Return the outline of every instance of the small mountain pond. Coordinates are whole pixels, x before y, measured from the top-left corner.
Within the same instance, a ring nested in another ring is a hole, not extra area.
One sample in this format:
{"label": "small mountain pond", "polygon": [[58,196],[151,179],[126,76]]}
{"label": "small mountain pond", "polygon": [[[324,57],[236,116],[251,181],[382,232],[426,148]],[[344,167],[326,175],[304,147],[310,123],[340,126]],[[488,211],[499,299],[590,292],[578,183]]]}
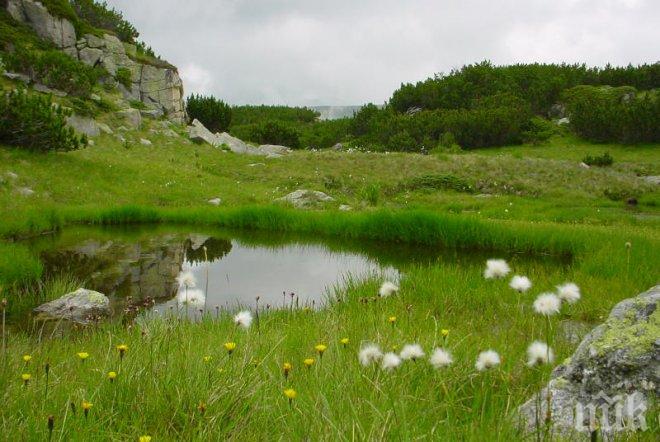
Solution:
{"label": "small mountain pond", "polygon": [[189,296],[179,282],[181,274],[192,273],[197,287],[190,294],[207,292],[206,300],[192,312],[198,315],[200,307],[210,311],[241,306],[254,307],[258,295],[260,307],[280,308],[293,302],[300,307],[320,308],[336,288],[340,288],[351,279],[373,278],[396,281],[404,277],[407,266],[428,264],[440,261],[481,266],[493,254],[424,248],[416,246],[368,241],[361,242],[268,232],[218,230],[211,228],[166,226],[91,227],[70,227],[59,233],[32,239],[25,242],[44,264],[44,279],[60,275],[72,275],[86,288],[101,292],[109,297],[115,315],[137,306],[161,313],[175,309],[179,298]]}

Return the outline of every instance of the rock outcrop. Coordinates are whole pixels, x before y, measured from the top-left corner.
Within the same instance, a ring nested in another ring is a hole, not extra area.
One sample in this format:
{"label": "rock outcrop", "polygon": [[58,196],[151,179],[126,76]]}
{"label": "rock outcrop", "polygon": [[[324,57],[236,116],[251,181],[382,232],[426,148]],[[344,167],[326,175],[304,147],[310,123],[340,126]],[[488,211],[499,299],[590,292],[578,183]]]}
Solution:
{"label": "rock outcrop", "polygon": [[276,200],[277,201],[285,202],[290,204],[297,208],[311,208],[325,203],[334,201],[334,198],[320,191],[313,191],[302,189],[293,192],[283,197]]}
{"label": "rock outcrop", "polygon": [[660,285],[636,297],[622,301],[612,311],[606,322],[587,335],[572,357],[554,370],[548,386],[522,406],[519,411],[527,432],[534,433],[538,423],[543,429],[548,415],[548,400],[550,404],[550,422],[554,434],[573,439],[587,438],[596,427],[603,439],[609,439],[622,432],[643,429],[646,424],[644,414],[660,393]]}
{"label": "rock outcrop", "polygon": [[242,154],[262,156],[269,158],[277,158],[292,152],[288,147],[276,145],[269,145],[253,146],[225,132],[214,134],[209,130],[199,121],[196,118],[188,128],[188,135],[191,140],[198,143],[207,143],[215,147],[223,147],[236,154]]}
{"label": "rock outcrop", "polygon": [[154,110],[162,111],[171,120],[177,122],[185,122],[185,114],[183,85],[176,68],[161,60],[154,60],[154,65],[135,60],[136,46],[121,42],[116,36],[106,34],[101,37],[90,34],[77,36],[72,23],[65,19],[53,16],[41,3],[31,0],[6,0],[6,9],[15,20],[27,24],[42,38],[50,42],[71,56],[90,66],[103,66],[111,75],[116,76],[120,69],[128,70],[131,75],[130,89],[120,84],[119,88],[127,99],[139,100]]}
{"label": "rock outcrop", "polygon": [[85,324],[94,320],[98,317],[105,317],[110,315],[111,311],[109,298],[98,292],[81,288],[60,298],[37,307],[33,312],[36,320],[66,320],[81,324]]}

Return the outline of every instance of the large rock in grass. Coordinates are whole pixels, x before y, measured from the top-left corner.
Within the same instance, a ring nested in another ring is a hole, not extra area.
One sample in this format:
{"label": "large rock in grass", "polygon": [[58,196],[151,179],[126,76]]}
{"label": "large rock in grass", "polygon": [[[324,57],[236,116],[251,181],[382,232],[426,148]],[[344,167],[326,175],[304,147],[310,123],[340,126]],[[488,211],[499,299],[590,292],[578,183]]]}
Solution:
{"label": "large rock in grass", "polygon": [[320,191],[312,191],[304,189],[299,189],[275,201],[279,201],[289,203],[297,208],[309,208],[318,206],[328,202],[334,201],[334,198]]}
{"label": "large rock in grass", "polygon": [[81,288],[60,298],[42,305],[34,309],[35,320],[66,320],[82,324],[85,324],[96,319],[98,317],[104,317],[109,316],[111,311],[109,298],[98,292]]}
{"label": "large rock in grass", "polygon": [[83,117],[76,115],[72,115],[66,118],[67,125],[74,129],[77,133],[83,134],[89,137],[95,137],[99,136],[101,130],[99,126],[95,120],[89,118]]}
{"label": "large rock in grass", "polygon": [[74,27],[72,23],[65,19],[51,15],[48,10],[42,3],[29,0],[8,0],[5,2],[8,13],[16,20],[30,25],[41,38],[49,41],[59,48],[65,50],[65,52],[77,55],[75,50],[76,40],[76,35]]}
{"label": "large rock in grass", "polygon": [[220,141],[217,136],[210,131],[198,120],[194,119],[190,126],[188,126],[188,133],[189,137],[193,142],[198,143],[207,143],[215,147],[220,146]]}
{"label": "large rock in grass", "polygon": [[547,418],[548,394],[550,398],[551,423],[554,434],[571,439],[588,439],[594,427],[599,427],[598,432],[603,439],[610,439],[626,431],[644,429],[647,424],[645,413],[660,394],[660,285],[636,297],[622,301],[612,311],[606,322],[589,333],[580,344],[573,356],[555,369],[546,388],[519,408],[519,412],[527,433],[535,433],[538,426],[543,429]]}

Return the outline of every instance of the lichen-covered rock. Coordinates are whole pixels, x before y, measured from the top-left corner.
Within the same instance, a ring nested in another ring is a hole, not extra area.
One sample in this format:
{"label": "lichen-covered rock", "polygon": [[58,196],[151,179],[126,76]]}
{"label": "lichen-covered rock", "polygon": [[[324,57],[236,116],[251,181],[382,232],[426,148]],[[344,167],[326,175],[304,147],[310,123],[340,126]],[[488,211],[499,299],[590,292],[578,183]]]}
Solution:
{"label": "lichen-covered rock", "polygon": [[[547,387],[519,408],[519,412],[527,432],[534,432],[538,425],[544,428],[548,413],[548,399],[550,403],[550,422],[555,433],[572,438],[587,437],[594,426],[596,417],[592,410],[599,410],[597,424],[603,437],[610,438],[619,432],[643,427],[643,412],[660,394],[660,312],[657,307],[660,302],[660,285],[636,297],[622,301],[613,309],[605,323],[595,329],[585,337],[572,357],[556,368]],[[622,422],[628,424],[626,429]]]}
{"label": "lichen-covered rock", "polygon": [[331,197],[323,192],[300,189],[276,200],[288,203],[297,208],[308,208],[317,206],[335,200]]}
{"label": "lichen-covered rock", "polygon": [[63,296],[55,300],[42,305],[34,309],[35,320],[66,320],[78,323],[84,324],[96,319],[98,317],[104,317],[109,316],[111,311],[109,299],[101,293],[94,291],[81,288],[76,291]]}

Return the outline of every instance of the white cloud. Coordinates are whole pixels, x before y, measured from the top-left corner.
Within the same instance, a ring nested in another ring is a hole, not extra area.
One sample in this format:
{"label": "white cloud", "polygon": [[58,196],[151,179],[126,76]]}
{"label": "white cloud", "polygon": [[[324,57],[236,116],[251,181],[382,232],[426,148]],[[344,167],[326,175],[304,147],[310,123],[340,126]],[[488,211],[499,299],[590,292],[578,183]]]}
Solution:
{"label": "white cloud", "polygon": [[658,60],[657,43],[660,39],[660,0],[408,0],[335,0],[331,2],[317,0],[109,0],[140,30],[145,41],[165,58],[181,68],[187,92],[211,93],[232,103],[335,104],[383,103],[401,83],[422,80],[436,73],[487,59],[499,64],[522,62],[582,62],[593,65],[653,62]]}
{"label": "white cloud", "polygon": [[186,88],[186,92],[192,94],[208,94],[213,92],[212,87],[213,78],[212,73],[195,63],[189,63],[179,68],[179,72]]}

